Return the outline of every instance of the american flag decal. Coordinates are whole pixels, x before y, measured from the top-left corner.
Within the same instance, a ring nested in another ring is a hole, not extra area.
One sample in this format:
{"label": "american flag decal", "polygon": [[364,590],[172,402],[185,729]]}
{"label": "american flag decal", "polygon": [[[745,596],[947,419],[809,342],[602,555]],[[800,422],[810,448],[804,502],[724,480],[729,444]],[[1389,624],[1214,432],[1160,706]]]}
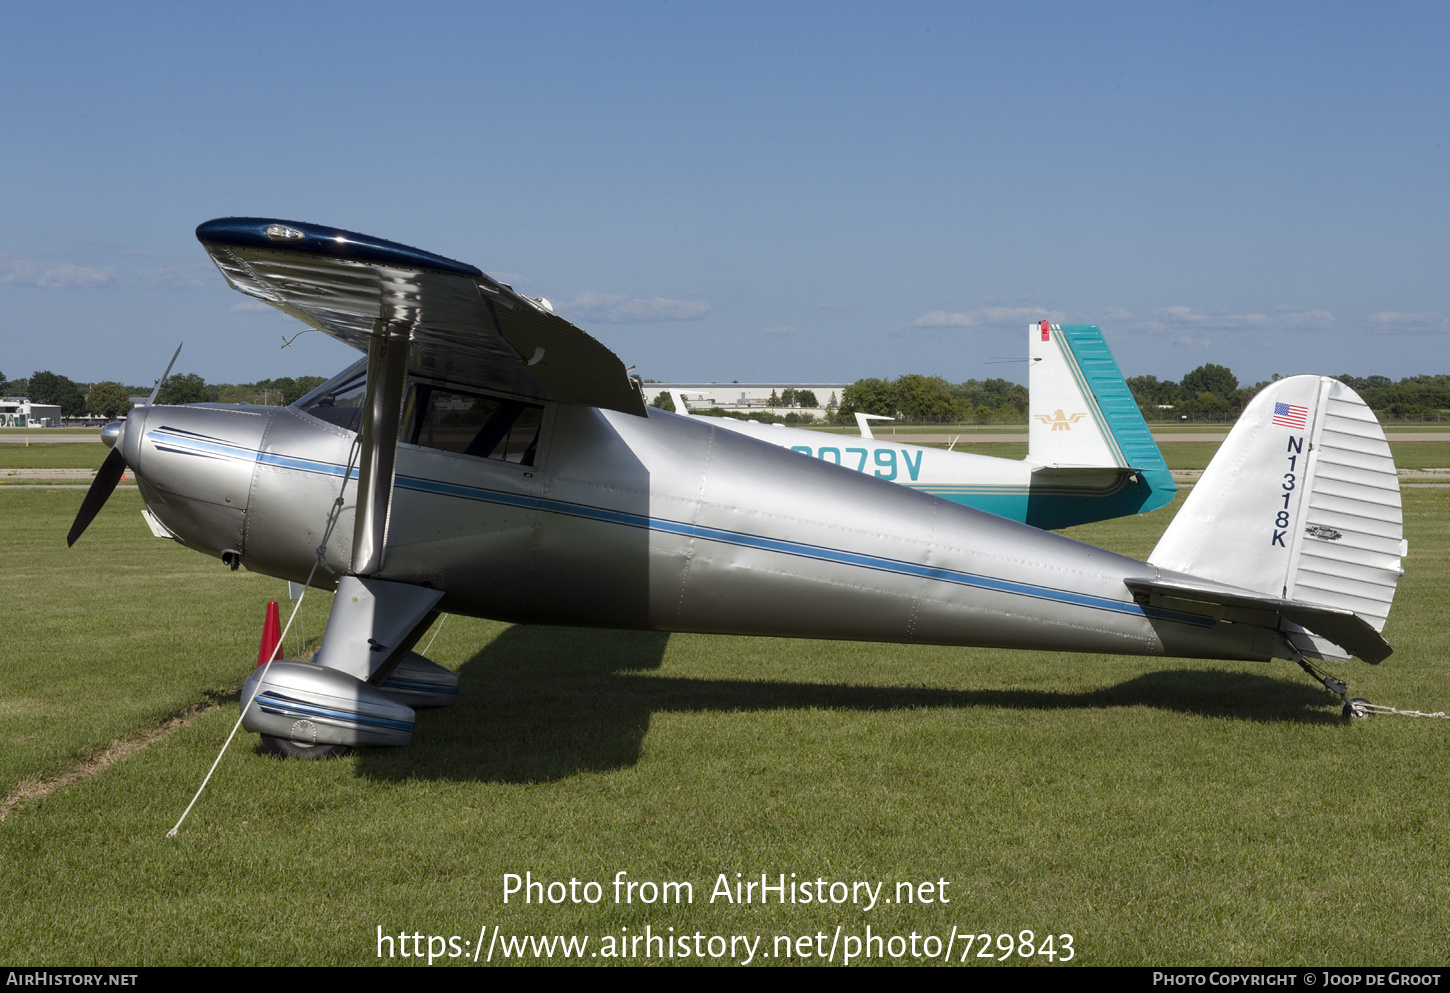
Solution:
{"label": "american flag decal", "polygon": [[1283,403],[1275,403],[1272,424],[1302,430],[1306,427],[1307,407],[1303,406]]}

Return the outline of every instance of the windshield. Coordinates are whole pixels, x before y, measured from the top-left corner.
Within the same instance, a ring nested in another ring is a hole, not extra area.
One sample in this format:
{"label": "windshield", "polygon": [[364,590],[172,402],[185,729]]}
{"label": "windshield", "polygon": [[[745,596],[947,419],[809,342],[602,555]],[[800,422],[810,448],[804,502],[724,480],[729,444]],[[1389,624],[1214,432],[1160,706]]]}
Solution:
{"label": "windshield", "polygon": [[362,410],[366,395],[367,358],[363,358],[314,390],[297,400],[292,406],[308,414],[351,431],[359,431]]}
{"label": "windshield", "polygon": [[[399,442],[461,454],[531,466],[535,464],[544,406],[504,397],[486,395],[424,382],[413,382],[410,387]],[[360,431],[362,410],[366,401],[367,361],[364,357],[291,405],[316,418],[354,432]]]}

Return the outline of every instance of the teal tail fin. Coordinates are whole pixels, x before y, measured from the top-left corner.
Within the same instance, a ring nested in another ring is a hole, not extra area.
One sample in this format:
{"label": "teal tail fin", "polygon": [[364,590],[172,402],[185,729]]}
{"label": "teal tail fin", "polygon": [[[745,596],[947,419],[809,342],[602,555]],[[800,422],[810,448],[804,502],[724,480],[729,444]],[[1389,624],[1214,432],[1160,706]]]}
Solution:
{"label": "teal tail fin", "polygon": [[[1049,528],[1155,510],[1171,502],[1177,487],[1099,327],[1092,325],[1057,325],[1044,321],[1031,326],[1029,385],[1030,401],[1028,461],[1039,466],[1034,472],[1033,499],[1040,509],[1029,513],[1029,523]],[[1114,485],[1103,488],[1090,516],[1084,516],[1083,488],[1093,479],[1114,479]],[[1062,499],[1074,495],[1077,505]]]}

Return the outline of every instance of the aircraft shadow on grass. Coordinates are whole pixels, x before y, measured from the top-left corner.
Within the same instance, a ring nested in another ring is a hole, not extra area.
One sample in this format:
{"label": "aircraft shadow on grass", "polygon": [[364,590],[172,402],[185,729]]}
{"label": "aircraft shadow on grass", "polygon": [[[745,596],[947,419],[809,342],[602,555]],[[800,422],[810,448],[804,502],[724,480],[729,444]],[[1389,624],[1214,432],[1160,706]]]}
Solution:
{"label": "aircraft shadow on grass", "polygon": [[1114,686],[1081,693],[1022,690],[964,690],[858,685],[658,677],[646,673],[660,669],[670,636],[666,633],[514,625],[462,666],[460,700],[453,708],[420,712],[415,741],[424,748],[362,750],[358,765],[361,775],[384,779],[428,777],[471,781],[533,783],[554,781],[576,773],[606,771],[635,765],[653,713],[826,709],[866,711],[984,707],[1045,710],[1146,706],[1183,713],[1248,720],[1335,724],[1342,720],[1321,689],[1264,675],[1208,670],[1162,670],[1138,675]]}

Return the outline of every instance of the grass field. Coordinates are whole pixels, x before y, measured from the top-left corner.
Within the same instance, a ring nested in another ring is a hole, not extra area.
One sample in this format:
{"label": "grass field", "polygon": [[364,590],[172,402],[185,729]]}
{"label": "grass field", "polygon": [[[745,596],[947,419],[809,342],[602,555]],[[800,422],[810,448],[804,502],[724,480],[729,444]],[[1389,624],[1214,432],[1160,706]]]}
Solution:
{"label": "grass field", "polygon": [[[476,939],[483,925],[511,934],[586,935],[597,952],[603,938],[655,933],[765,936],[755,962],[780,963],[776,936],[875,935],[1070,934],[1078,964],[1443,964],[1450,911],[1450,827],[1442,773],[1450,722],[1400,717],[1345,723],[1337,701],[1288,663],[1263,665],[521,627],[450,617],[430,654],[462,673],[460,704],[421,716],[413,746],[318,763],[276,762],[239,737],[178,838],[165,839],[236,718],[230,695],[251,668],[264,601],[286,595],[281,582],[238,572],[147,533],[134,492],[119,491],[74,550],[62,542],[83,491],[0,489],[0,538],[10,579],[0,680],[0,780],[6,789],[55,777],[123,739],[202,705],[184,726],[97,773],[42,797],[20,799],[0,826],[0,960],[32,964],[376,963],[378,931]],[[1346,667],[1355,694],[1410,709],[1450,709],[1442,607],[1450,590],[1450,488],[1405,490],[1408,570],[1386,632],[1397,652],[1380,667]],[[709,898],[719,874],[874,882],[948,882],[948,903],[736,905]],[[503,903],[504,874],[528,872],[536,879],[604,883],[599,904]],[[1074,529],[1073,537],[1144,556],[1172,515],[1170,511]],[[611,882],[621,870],[632,880],[692,882],[693,904],[615,903]],[[304,609],[303,638],[319,636],[328,602],[314,594]]]}
{"label": "grass field", "polygon": [[56,434],[77,435],[89,434],[99,439],[100,428],[74,427],[64,427],[62,428],[0,428],[0,437],[12,438],[17,437],[30,437],[39,439],[46,435]]}
{"label": "grass field", "polygon": [[98,469],[107,452],[97,437],[97,443],[93,445],[74,443],[34,443],[28,446],[19,444],[0,444],[0,469],[19,468],[77,468]]}

